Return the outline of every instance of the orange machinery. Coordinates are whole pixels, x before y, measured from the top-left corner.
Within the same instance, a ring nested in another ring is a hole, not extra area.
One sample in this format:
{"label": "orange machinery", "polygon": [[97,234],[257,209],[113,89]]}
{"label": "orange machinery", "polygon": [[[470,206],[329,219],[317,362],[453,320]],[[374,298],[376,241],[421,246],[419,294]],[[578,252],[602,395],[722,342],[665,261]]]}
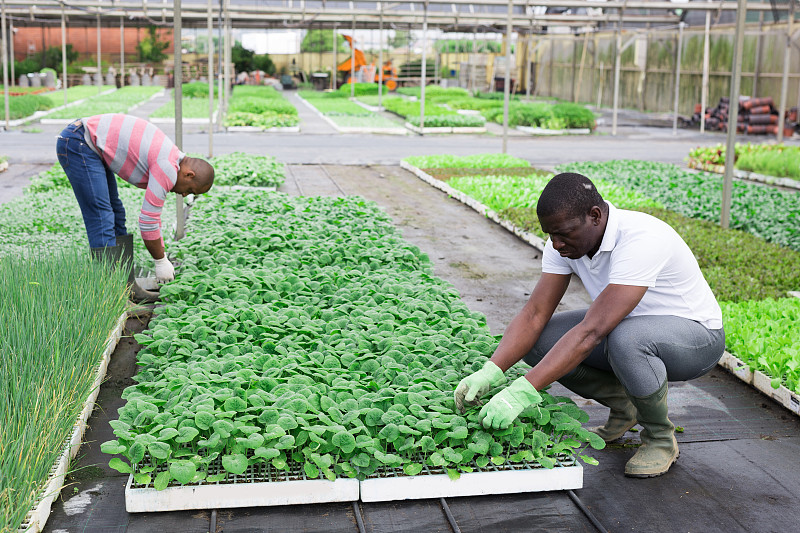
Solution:
{"label": "orange machinery", "polygon": [[[343,35],[350,45],[352,52],[351,57],[340,63],[337,67],[338,71],[347,72],[346,83],[351,83],[355,80],[351,79],[350,73],[356,71],[362,71],[366,73],[371,73],[374,78],[374,82],[378,83],[378,76],[375,72],[375,67],[374,63],[368,64],[363,52],[355,47],[353,38],[347,35]],[[383,81],[387,89],[391,90],[395,90],[397,86],[397,74],[391,59],[383,63]]]}

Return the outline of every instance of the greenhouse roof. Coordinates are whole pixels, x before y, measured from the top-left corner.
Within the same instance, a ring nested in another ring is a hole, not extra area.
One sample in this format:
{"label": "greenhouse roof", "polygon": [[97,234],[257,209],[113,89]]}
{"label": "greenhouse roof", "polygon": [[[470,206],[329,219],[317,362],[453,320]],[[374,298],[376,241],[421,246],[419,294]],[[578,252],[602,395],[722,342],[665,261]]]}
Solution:
{"label": "greenhouse roof", "polygon": [[[310,0],[189,0],[180,3],[182,24],[188,27],[205,25],[209,6],[215,16],[226,1],[233,27],[286,28],[318,28],[350,25],[355,21],[359,28],[377,27],[381,20],[390,27],[400,25],[421,26],[426,20],[429,26],[460,31],[471,31],[477,28],[496,29],[506,28],[509,4],[512,9],[512,23],[517,31],[542,32],[553,26],[601,28],[623,26],[676,26],[688,10],[709,10],[717,14],[736,11],[737,2],[732,0],[684,2],[660,0],[435,0],[403,0],[396,2],[375,2]],[[124,17],[157,25],[171,25],[175,14],[175,2],[138,0],[71,0],[63,2],[52,0],[6,0],[5,5],[7,15],[13,16],[16,24],[39,23],[61,18],[62,10],[72,23],[94,23],[98,15],[107,22]],[[789,2],[770,3],[754,2],[750,0],[747,7],[748,11],[785,11]]]}

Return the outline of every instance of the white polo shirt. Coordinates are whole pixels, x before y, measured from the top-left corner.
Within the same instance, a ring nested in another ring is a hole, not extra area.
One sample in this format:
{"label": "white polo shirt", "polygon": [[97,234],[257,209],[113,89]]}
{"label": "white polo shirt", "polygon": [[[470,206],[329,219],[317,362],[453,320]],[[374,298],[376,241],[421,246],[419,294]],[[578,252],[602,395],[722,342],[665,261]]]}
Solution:
{"label": "white polo shirt", "polygon": [[628,316],[653,315],[669,315],[687,318],[698,322],[710,330],[723,328],[721,310],[690,249],[674,229],[663,221],[645,213],[618,209],[606,201],[609,208],[608,221],[599,250],[591,259],[586,255],[576,260],[563,257],[553,248],[552,241],[548,238],[542,260],[542,272],[565,275],[578,274],[593,301],[610,284],[644,286],[649,288],[640,302]]}

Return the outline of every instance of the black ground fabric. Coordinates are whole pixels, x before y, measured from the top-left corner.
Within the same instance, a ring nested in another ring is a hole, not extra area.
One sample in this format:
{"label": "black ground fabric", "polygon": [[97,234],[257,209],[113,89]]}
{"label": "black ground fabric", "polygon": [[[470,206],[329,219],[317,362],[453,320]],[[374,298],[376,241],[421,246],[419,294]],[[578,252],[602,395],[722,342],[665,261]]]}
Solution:
{"label": "black ground fabric", "polygon": [[[718,367],[693,382],[671,384],[669,391],[670,417],[679,429],[680,458],[667,475],[650,479],[624,478],[624,466],[641,440],[633,430],[604,450],[588,452],[600,462],[599,466],[584,465],[584,487],[574,493],[608,531],[697,532],[772,532],[797,530],[800,502],[800,419]],[[438,276],[453,283],[469,307],[486,315],[493,334],[500,334],[526,300],[541,270],[540,254],[495,224],[395,166],[306,166],[293,168],[282,190],[290,194],[319,195],[361,195],[383,207],[407,239],[430,256]],[[116,419],[122,389],[131,383],[138,347],[131,335],[146,328],[144,322],[132,318],[114,355],[78,458],[78,466],[53,508],[45,532],[208,532],[213,510],[138,514],[128,514],[123,506],[126,477],[107,467],[110,457],[99,452],[99,444],[114,437],[107,421]],[[598,531],[565,492],[532,493],[446,499],[460,531],[465,533],[518,531],[533,532],[589,532]],[[359,532],[353,503],[328,504],[217,510],[216,532]],[[358,504],[366,532],[453,532],[438,499],[421,500]],[[572,285],[559,310],[574,309],[589,303],[578,281]],[[576,402],[591,415],[590,426],[603,422],[608,410],[593,402],[575,397]],[[551,393],[570,395],[562,386],[554,385]]]}

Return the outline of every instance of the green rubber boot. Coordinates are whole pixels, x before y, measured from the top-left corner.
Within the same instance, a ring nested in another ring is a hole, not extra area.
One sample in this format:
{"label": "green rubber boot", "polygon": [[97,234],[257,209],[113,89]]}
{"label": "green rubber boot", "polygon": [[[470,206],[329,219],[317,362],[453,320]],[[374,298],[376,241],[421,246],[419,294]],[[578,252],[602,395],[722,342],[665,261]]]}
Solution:
{"label": "green rubber boot", "polygon": [[636,409],[629,399],[625,389],[614,374],[610,372],[579,364],[576,368],[573,375],[559,380],[560,383],[570,390],[585,398],[593,399],[610,409],[608,421],[602,426],[593,427],[588,429],[599,436],[606,442],[614,441],[622,436],[637,423]]}
{"label": "green rubber boot", "polygon": [[625,470],[625,476],[643,478],[659,476],[665,474],[676,461],[679,455],[678,445],[674,435],[674,426],[667,416],[667,381],[656,392],[651,395],[641,398],[630,396],[631,401],[636,407],[638,420],[644,429],[641,433],[642,444],[626,465]]}
{"label": "green rubber boot", "polygon": [[133,234],[127,234],[116,237],[117,242],[117,246],[122,248],[122,252],[121,259],[128,269],[129,274],[128,281],[128,285],[130,289],[130,299],[134,302],[143,304],[156,302],[159,296],[157,292],[149,291],[140,287],[136,281],[134,272],[133,259]]}

